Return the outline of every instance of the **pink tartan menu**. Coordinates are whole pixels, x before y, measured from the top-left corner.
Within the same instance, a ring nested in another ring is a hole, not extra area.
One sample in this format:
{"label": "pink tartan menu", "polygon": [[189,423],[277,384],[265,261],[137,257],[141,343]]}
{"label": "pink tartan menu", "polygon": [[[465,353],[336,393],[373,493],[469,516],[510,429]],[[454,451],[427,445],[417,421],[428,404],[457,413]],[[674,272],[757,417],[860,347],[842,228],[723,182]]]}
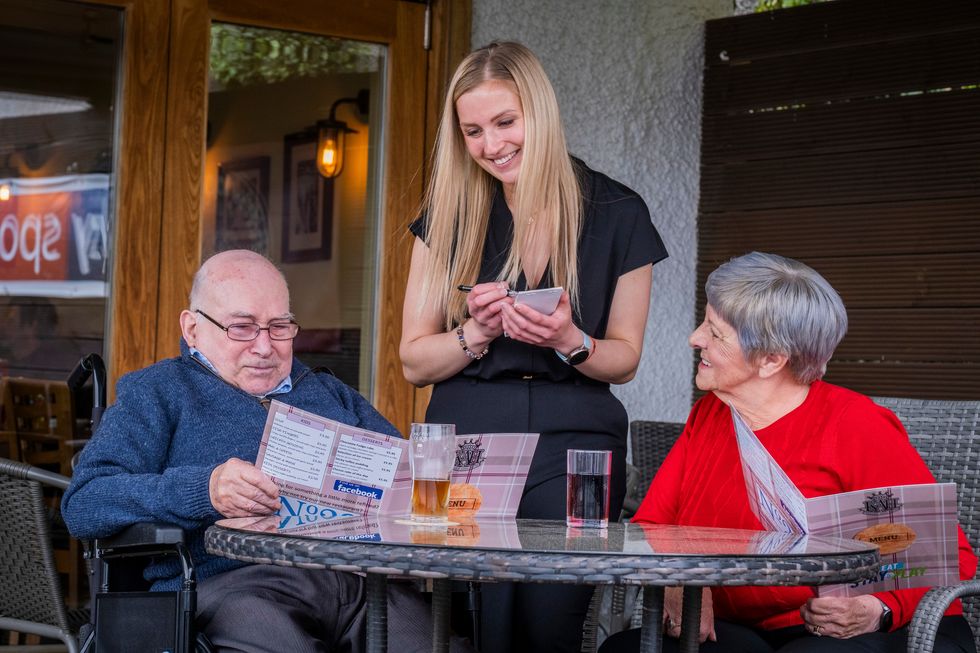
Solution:
{"label": "pink tartan menu", "polygon": [[[412,486],[407,440],[346,425],[273,400],[262,437],[256,465],[276,482],[280,489],[282,508],[279,513],[283,527],[306,525],[319,521],[370,514],[397,517],[409,515]],[[515,517],[539,434],[476,434],[457,437],[457,450],[450,494],[450,514],[472,517]]]}
{"label": "pink tartan menu", "polygon": [[867,489],[817,497],[805,498],[733,407],[732,413],[750,505],[753,512],[767,530],[855,539],[878,544],[881,563],[878,578],[853,584],[823,586],[816,588],[821,596],[848,596],[916,587],[952,585],[959,581],[957,502],[955,483],[907,485]]}

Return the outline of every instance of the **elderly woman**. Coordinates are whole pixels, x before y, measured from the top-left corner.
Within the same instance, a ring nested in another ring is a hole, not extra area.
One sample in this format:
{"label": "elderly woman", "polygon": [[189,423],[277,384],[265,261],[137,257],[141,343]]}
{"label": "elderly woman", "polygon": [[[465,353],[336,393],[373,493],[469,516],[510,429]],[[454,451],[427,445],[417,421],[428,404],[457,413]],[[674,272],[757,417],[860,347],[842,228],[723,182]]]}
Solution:
{"label": "elderly woman", "polygon": [[[699,353],[696,386],[706,393],[692,409],[683,432],[654,479],[634,521],[654,523],[752,529],[763,528],[749,508],[729,405],[736,408],[779,464],[807,497],[892,485],[935,482],[895,415],[863,395],[821,381],[828,360],[847,330],[847,317],[841,298],[823,277],[802,263],[775,255],[754,252],[723,264],[707,278],[705,318],[688,340]],[[729,587],[705,589],[701,627],[701,651],[905,652],[908,622],[926,587],[853,597],[817,597],[809,587]],[[949,609],[940,626],[935,651],[975,652],[973,639],[958,602]],[[676,650],[680,619],[680,590],[668,588],[665,600],[665,651]],[[960,528],[959,555],[961,578],[973,578],[978,561]],[[627,631],[607,640],[601,652],[638,650],[639,631]]]}

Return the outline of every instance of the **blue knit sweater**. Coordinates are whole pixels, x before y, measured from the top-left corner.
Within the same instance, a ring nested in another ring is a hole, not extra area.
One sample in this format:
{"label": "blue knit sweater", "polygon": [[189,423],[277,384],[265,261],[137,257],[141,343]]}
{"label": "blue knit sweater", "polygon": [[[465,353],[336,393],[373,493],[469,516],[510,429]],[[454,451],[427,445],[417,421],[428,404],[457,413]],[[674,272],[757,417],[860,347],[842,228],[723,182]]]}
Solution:
{"label": "blue knit sweater", "polygon": [[[213,470],[233,456],[254,463],[268,413],[258,399],[231,385],[190,356],[185,343],[181,341],[181,357],[165,360],[119,379],[116,402],[106,411],[96,434],[83,450],[61,507],[70,532],[78,538],[106,537],[136,522],[158,521],[176,524],[187,530],[189,548],[195,560],[198,580],[244,565],[239,562],[207,554],[203,545],[203,532],[220,517],[209,499],[209,480]],[[315,373],[294,358],[291,372],[292,390],[271,398],[337,421],[396,436],[398,431],[357,392],[328,373]],[[177,561],[165,559],[152,563],[144,573],[156,590],[177,590],[181,572]]]}

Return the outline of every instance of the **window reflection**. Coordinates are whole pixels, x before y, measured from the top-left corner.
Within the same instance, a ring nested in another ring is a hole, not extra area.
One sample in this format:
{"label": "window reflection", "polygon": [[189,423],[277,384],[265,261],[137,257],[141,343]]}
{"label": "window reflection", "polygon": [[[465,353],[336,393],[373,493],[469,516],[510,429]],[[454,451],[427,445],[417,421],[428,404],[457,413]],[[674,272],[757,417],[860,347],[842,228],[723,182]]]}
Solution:
{"label": "window reflection", "polygon": [[111,226],[110,200],[115,181],[112,170],[118,66],[122,34],[121,10],[54,0],[0,0],[0,59],[5,65],[0,84],[0,325],[0,374],[63,380],[84,353],[103,352]]}
{"label": "window reflection", "polygon": [[[212,24],[207,147],[205,167],[203,255],[232,248],[247,248],[264,254],[282,268],[290,287],[293,312],[303,328],[293,344],[298,357],[310,366],[327,366],[342,380],[368,394],[371,387],[373,328],[378,227],[378,144],[380,131],[385,50],[382,46],[315,35],[216,23]],[[334,108],[334,118],[347,126],[343,169],[337,177],[327,179],[317,170],[317,124],[330,116]],[[340,101],[365,95],[371,102]]]}

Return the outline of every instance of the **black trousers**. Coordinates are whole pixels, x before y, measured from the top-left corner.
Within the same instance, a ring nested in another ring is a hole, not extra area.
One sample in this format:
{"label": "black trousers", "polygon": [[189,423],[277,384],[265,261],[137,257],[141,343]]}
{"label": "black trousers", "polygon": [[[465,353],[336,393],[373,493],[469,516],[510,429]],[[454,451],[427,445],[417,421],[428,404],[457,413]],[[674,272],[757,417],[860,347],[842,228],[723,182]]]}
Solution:
{"label": "black trousers", "polygon": [[[529,381],[510,379],[483,381],[475,379],[454,378],[436,385],[427,412],[427,422],[456,423],[456,433],[527,432],[540,434],[517,518],[565,520],[566,506],[566,450],[571,449],[594,449],[611,450],[613,463],[610,497],[610,517],[619,516],[625,491],[625,466],[628,419],[624,407],[610,392],[608,385],[585,381],[556,383],[538,379]],[[576,653],[581,649],[582,628],[593,588],[585,586],[501,583],[482,584],[481,650],[485,653],[509,653],[522,651]]]}
{"label": "black trousers", "polygon": [[[699,647],[702,653],[906,653],[908,630],[907,626],[888,633],[871,633],[848,639],[841,639],[811,635],[801,626],[769,631],[762,631],[716,619],[715,625],[717,637],[717,642],[706,642]],[[974,639],[967,621],[961,616],[943,618],[939,624],[934,653],[976,653]],[[632,629],[614,635],[605,641],[599,649],[599,653],[636,653],[640,646],[640,629]],[[677,638],[664,637],[663,653],[676,653],[679,648]]]}
{"label": "black trousers", "polygon": [[[581,649],[582,629],[593,590],[593,586],[502,583],[487,583],[482,585],[483,599],[482,626],[482,651],[486,653],[517,652],[576,652]],[[542,483],[527,491],[523,498],[518,516],[565,520],[566,480],[564,476]],[[610,515],[618,515],[622,507],[622,493],[610,498]]]}

